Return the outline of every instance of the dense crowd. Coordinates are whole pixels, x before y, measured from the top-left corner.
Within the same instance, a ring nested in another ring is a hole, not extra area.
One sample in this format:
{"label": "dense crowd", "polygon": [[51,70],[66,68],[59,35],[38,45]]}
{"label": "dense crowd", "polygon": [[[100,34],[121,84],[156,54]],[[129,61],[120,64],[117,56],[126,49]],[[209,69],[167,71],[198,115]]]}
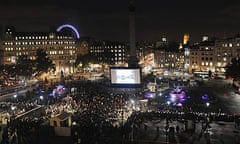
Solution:
{"label": "dense crowd", "polygon": [[[13,116],[19,115],[34,108],[40,104],[44,104],[44,112],[40,114],[42,115],[37,117],[33,115],[11,120],[8,125],[9,129],[5,131],[3,137],[5,141],[12,141],[16,134],[19,142],[24,141],[31,144],[32,140],[25,140],[25,133],[33,133],[36,128],[40,126],[41,122],[47,118],[49,119],[53,116],[65,112],[72,114],[72,122],[76,123],[72,126],[73,142],[80,138],[82,143],[86,143],[90,144],[96,142],[105,144],[110,143],[121,143],[122,138],[128,136],[131,130],[132,123],[139,123],[145,120],[160,119],[166,118],[170,120],[182,120],[190,118],[199,121],[204,120],[207,116],[212,120],[234,121],[239,128],[239,119],[235,119],[235,116],[218,111],[211,112],[201,111],[201,106],[192,107],[197,104],[194,100],[193,103],[186,103],[185,107],[179,108],[173,108],[169,109],[169,106],[163,108],[157,107],[152,109],[151,101],[149,101],[149,109],[154,111],[144,111],[140,108],[138,101],[139,100],[144,98],[144,93],[141,89],[140,91],[128,92],[124,89],[111,88],[104,82],[95,82],[82,80],[75,82],[67,83],[66,86],[69,90],[65,95],[57,96],[49,96],[40,102],[39,99],[22,99],[20,98],[0,103],[1,110],[8,111],[12,117]],[[76,88],[75,91],[70,91],[72,87]],[[11,108],[16,105],[16,110]],[[6,131],[11,134],[6,135]],[[130,100],[135,99],[134,103]],[[20,133],[24,130],[23,134]]]}
{"label": "dense crowd", "polygon": [[113,124],[115,120],[120,120],[123,116],[125,120],[130,115],[132,111],[131,102],[129,101],[130,95],[124,94],[115,93],[110,89],[102,85],[99,85],[99,83],[94,83],[86,81],[83,81],[76,84],[77,90],[78,91],[73,94],[68,94],[68,96],[62,99],[58,102],[47,106],[46,109],[46,114],[49,115],[55,115],[64,111],[69,113],[73,113],[75,118],[76,117],[80,117],[81,119],[81,115],[90,114],[97,114],[97,115],[102,117],[106,120]]}

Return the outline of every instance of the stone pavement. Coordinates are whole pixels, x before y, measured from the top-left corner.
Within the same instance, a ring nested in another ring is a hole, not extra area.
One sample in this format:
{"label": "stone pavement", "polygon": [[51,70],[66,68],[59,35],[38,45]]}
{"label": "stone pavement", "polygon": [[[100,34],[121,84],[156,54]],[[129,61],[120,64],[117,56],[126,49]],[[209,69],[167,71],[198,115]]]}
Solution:
{"label": "stone pavement", "polygon": [[[184,122],[177,121],[173,121],[169,123],[169,127],[174,127],[175,129],[178,124],[179,128],[179,132],[177,135],[176,128],[174,134],[175,140],[176,141],[172,143],[181,144],[185,143],[188,144],[240,144],[240,129],[235,128],[235,126],[233,122],[222,122],[224,121],[210,123],[210,127],[208,127],[203,133],[202,127],[202,123],[200,122],[195,124],[195,130],[191,132],[186,132],[185,129],[186,127]],[[156,120],[154,121],[150,121],[142,123],[139,128],[135,128],[132,133],[133,136],[134,134],[134,139],[135,143],[144,144],[152,144],[156,143],[160,144],[169,143],[169,141],[167,137],[166,136],[166,132],[165,128],[166,124],[166,120]]]}

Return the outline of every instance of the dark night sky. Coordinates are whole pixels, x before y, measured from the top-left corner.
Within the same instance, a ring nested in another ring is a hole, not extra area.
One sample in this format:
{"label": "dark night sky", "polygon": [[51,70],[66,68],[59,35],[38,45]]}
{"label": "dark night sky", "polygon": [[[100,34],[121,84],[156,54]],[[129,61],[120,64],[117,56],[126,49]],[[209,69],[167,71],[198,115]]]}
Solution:
{"label": "dark night sky", "polygon": [[[114,40],[127,41],[129,36],[128,27],[128,0],[55,0],[6,0],[0,4],[0,25],[4,27],[7,25],[15,26],[17,31],[48,31],[51,26],[58,26],[67,23],[74,25],[79,29],[81,36],[88,36],[103,40],[107,39]],[[147,40],[154,41],[160,39],[162,34],[166,34],[169,39],[178,41],[182,40],[183,33],[189,33],[192,41],[199,41],[201,36],[206,34],[210,36],[224,37],[225,36],[232,36],[240,32],[240,0],[157,0],[136,0],[136,36],[137,40]]]}

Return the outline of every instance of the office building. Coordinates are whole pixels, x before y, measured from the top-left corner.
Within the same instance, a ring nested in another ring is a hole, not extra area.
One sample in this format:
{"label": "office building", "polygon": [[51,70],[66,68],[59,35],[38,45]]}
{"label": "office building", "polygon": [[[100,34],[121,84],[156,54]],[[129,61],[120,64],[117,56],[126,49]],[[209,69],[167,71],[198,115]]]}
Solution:
{"label": "office building", "polygon": [[73,72],[74,63],[77,57],[77,54],[79,45],[74,36],[59,32],[45,32],[47,33],[39,32],[16,32],[14,28],[15,27],[7,27],[3,35],[1,49],[3,51],[3,55],[2,60],[3,64],[7,64],[16,63],[18,56],[25,55],[27,55],[30,59],[35,60],[36,58],[36,53],[37,49],[44,49],[49,57],[53,62],[55,64],[56,70],[56,74],[62,71],[67,74]]}

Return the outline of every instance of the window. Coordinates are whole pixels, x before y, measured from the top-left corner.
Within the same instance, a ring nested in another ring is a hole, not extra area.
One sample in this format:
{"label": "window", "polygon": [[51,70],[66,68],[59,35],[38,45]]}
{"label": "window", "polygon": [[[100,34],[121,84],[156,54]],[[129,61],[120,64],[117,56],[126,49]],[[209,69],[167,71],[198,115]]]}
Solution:
{"label": "window", "polygon": [[210,62],[210,66],[213,66],[213,64],[214,63]]}

